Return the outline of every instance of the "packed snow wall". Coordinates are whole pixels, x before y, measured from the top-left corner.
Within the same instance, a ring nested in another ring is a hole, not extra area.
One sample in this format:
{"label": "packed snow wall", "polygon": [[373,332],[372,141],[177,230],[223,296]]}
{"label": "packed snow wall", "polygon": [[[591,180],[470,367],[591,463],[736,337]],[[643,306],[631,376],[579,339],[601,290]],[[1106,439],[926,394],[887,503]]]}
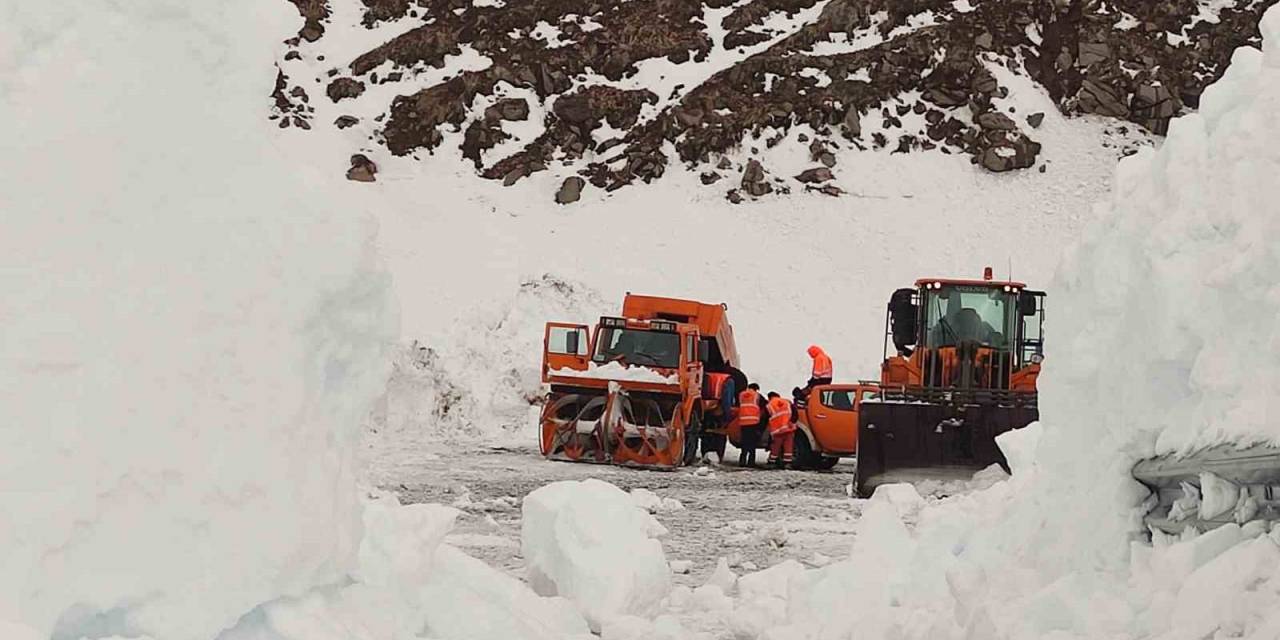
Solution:
{"label": "packed snow wall", "polygon": [[398,333],[386,275],[379,275],[370,246],[376,230],[360,203],[305,158],[283,156],[265,114],[278,44],[297,29],[298,14],[286,3],[239,0],[209,4],[162,0],[131,4],[93,0],[75,3],[5,3],[0,12],[0,119],[7,124],[0,167],[0,463],[0,618],[30,627],[42,637],[69,638],[147,635],[167,640],[210,639],[259,603],[346,578],[362,532],[352,452],[368,402],[385,381],[386,343]]}
{"label": "packed snow wall", "polygon": [[[850,559],[794,578],[779,597],[786,613],[764,637],[1000,638],[1004,640],[1114,638],[1278,637],[1280,620],[1273,607],[1280,595],[1280,529],[1260,521],[1146,543],[1141,521],[1145,491],[1129,474],[1140,457],[1223,442],[1280,441],[1280,424],[1274,392],[1280,352],[1280,285],[1275,277],[1280,260],[1280,86],[1280,9],[1271,9],[1264,22],[1264,50],[1239,49],[1224,78],[1207,91],[1199,113],[1175,120],[1163,147],[1121,162],[1113,197],[1099,205],[1084,237],[1071,248],[1050,285],[1050,351],[1041,388],[1042,423],[1000,437],[1014,474],[988,489],[927,504],[878,494],[863,509]],[[741,596],[742,611],[770,605]]]}

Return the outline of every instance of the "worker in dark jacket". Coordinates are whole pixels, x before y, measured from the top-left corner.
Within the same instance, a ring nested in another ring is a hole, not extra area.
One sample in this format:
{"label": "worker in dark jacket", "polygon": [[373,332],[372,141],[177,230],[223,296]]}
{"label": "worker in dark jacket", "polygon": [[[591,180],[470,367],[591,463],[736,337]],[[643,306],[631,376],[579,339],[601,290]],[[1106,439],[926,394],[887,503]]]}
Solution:
{"label": "worker in dark jacket", "polygon": [[754,467],[756,453],[763,430],[767,422],[767,404],[764,398],[759,392],[759,384],[752,383],[738,396],[738,416],[740,428],[739,444],[740,450],[739,467]]}

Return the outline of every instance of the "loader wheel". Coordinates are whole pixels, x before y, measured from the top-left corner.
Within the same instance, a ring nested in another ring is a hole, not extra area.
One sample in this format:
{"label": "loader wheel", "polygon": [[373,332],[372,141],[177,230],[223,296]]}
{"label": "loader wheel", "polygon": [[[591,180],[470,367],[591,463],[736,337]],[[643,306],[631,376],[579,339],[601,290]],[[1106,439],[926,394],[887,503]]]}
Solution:
{"label": "loader wheel", "polygon": [[686,427],[684,435],[684,439],[683,464],[687,466],[695,464],[698,459],[698,449],[702,434],[702,414],[694,413],[689,423]]}
{"label": "loader wheel", "polygon": [[816,469],[823,470],[829,470],[835,467],[839,462],[839,458],[833,457],[821,456],[815,466]]}

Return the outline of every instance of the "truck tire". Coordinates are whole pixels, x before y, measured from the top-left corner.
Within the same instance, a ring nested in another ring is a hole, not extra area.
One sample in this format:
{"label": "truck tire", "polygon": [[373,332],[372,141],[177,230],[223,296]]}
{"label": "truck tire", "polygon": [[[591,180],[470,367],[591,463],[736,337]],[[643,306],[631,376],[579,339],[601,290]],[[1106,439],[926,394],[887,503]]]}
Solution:
{"label": "truck tire", "polygon": [[722,462],[726,453],[727,435],[716,433],[710,433],[702,436],[701,447],[703,457],[708,453],[713,452],[717,453]]}
{"label": "truck tire", "polygon": [[695,464],[698,460],[698,450],[702,435],[702,417],[700,413],[693,413],[689,423],[685,428],[684,439],[684,447],[682,459],[682,463],[687,466]]}
{"label": "truck tire", "polygon": [[815,466],[816,469],[821,470],[829,470],[835,467],[839,462],[839,458],[833,457],[821,456]]}

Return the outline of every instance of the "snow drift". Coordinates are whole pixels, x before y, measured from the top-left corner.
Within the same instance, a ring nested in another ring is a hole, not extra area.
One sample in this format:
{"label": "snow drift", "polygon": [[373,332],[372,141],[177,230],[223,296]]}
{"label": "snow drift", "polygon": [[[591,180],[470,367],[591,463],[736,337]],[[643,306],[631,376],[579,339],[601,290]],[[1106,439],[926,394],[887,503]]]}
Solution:
{"label": "snow drift", "polygon": [[1155,452],[1179,451],[1220,442],[1276,442],[1280,436],[1275,390],[1280,372],[1280,285],[1275,278],[1280,258],[1280,84],[1280,7],[1266,15],[1264,51],[1240,49],[1223,79],[1206,92],[1200,113],[1175,120],[1165,146],[1121,163],[1114,196],[1100,207],[1084,238],[1072,248],[1050,287],[1053,335],[1041,397],[1042,423],[1000,436],[1014,475],[984,490],[928,504],[903,491],[874,497],[863,509],[851,555],[846,561],[779,579],[772,592],[742,593],[742,587],[723,625],[771,610],[759,623],[759,638],[871,637],[1028,640],[1032,639],[1278,637],[1280,620],[1273,604],[1280,598],[1280,530],[1258,521],[1173,540],[1158,535],[1151,547],[1141,540],[1141,505],[1146,492],[1128,474],[1134,460]]}
{"label": "snow drift", "polygon": [[670,571],[660,542],[655,538],[666,533],[665,528],[627,493],[609,483],[589,478],[584,481],[565,481],[549,484],[532,492],[524,498],[521,538],[522,551],[528,567],[530,585],[541,595],[561,595],[573,601],[583,613],[594,631],[598,631],[611,619],[619,616],[651,614],[670,588]]}
{"label": "snow drift", "polygon": [[350,582],[314,589],[301,596],[268,603],[246,616],[236,627],[219,636],[218,640],[386,640],[396,638],[446,638],[450,640],[490,640],[494,638],[518,638],[530,640],[562,640],[591,637],[585,620],[567,599],[539,597],[523,583],[442,542],[453,527],[459,511],[439,505],[398,505],[394,497],[386,496],[368,503],[364,512],[365,535],[360,544],[359,557]]}
{"label": "snow drift", "polygon": [[58,638],[148,635],[166,640],[209,640],[259,603],[343,580],[355,564],[361,526],[353,458],[360,420],[385,375],[386,345],[398,332],[387,280],[371,259],[374,227],[359,204],[303,158],[281,156],[264,116],[277,44],[298,26],[289,4],[240,1],[202,5],[168,0],[126,4],[93,0],[73,4],[7,3],[0,11],[0,119],[6,123],[6,149],[0,161],[0,292],[0,567],[0,616]]}

